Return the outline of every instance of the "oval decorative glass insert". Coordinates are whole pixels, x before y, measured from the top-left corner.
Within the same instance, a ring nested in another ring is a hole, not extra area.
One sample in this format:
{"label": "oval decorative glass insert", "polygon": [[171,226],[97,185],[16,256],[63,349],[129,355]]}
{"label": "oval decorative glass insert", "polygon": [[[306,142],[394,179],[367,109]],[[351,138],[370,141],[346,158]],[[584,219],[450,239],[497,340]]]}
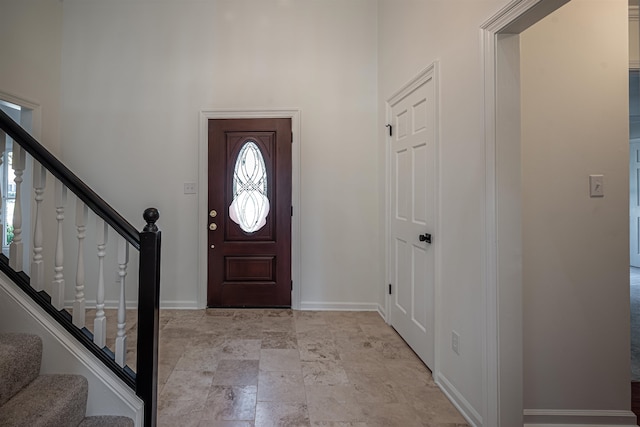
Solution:
{"label": "oval decorative glass insert", "polygon": [[266,223],[266,218],[270,209],[270,205],[267,195],[267,176],[265,163],[261,152],[255,141],[247,141],[240,150],[235,164],[233,178],[233,200],[229,208],[229,214],[231,219],[240,226],[243,231],[250,233],[260,230]]}

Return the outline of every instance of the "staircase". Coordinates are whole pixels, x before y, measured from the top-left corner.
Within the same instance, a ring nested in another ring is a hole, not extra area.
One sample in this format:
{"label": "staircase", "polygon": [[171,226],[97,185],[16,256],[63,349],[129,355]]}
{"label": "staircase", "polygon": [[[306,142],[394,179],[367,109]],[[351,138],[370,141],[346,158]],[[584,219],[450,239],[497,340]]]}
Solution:
{"label": "staircase", "polygon": [[[127,410],[135,411],[136,426],[156,427],[161,232],[156,225],[160,213],[154,208],[145,209],[143,216],[146,224],[140,232],[23,128],[0,109],[0,166],[3,181],[9,179],[8,167],[12,169],[12,185],[6,184],[4,194],[15,194],[11,224],[7,221],[9,209],[0,207],[0,244],[0,272],[39,307],[38,316],[55,322],[70,334],[69,339],[82,346],[97,358],[97,362],[115,374],[117,383],[130,388],[125,395],[110,388],[115,398],[124,403],[131,397],[137,402]],[[72,376],[39,376],[42,343],[27,352],[38,356],[33,360],[21,353],[22,345],[3,335],[7,343],[0,341],[0,426],[110,426],[131,425],[130,420],[84,417],[87,399],[93,409],[97,399],[93,386],[91,396],[87,398],[87,378]],[[137,304],[137,319],[134,335],[128,339],[126,310]],[[127,363],[127,342],[135,344],[135,372]],[[47,215],[54,215],[58,233],[44,233]],[[117,322],[106,318],[105,305],[115,303],[117,307]],[[137,275],[128,275],[130,250],[136,263]],[[111,286],[106,271],[117,269],[117,286]],[[85,245],[85,239],[89,233],[95,237],[93,248]],[[95,308],[92,324],[87,323],[88,311]],[[10,224],[12,232],[10,241],[3,236]],[[102,408],[110,403],[100,400],[97,404]],[[2,322],[5,327],[12,323],[5,317]],[[43,366],[50,366],[51,360],[43,360]],[[135,396],[126,396],[129,390],[135,392]],[[33,367],[22,366],[29,360]],[[53,280],[48,277],[53,266]],[[86,376],[92,385],[94,378]]]}
{"label": "staircase", "polygon": [[85,417],[88,388],[87,380],[83,376],[66,374],[40,375],[40,370],[42,355],[42,340],[36,335],[17,333],[1,333],[0,338],[0,426],[23,427],[134,427],[134,422],[130,418],[114,416],[97,416]]}

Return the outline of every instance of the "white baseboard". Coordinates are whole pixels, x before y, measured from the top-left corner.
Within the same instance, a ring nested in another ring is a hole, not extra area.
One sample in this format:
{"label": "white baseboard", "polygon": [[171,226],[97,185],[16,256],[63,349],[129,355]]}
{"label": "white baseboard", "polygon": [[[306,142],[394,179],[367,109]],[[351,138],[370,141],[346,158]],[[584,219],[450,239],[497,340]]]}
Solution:
{"label": "white baseboard", "polygon": [[317,311],[380,311],[380,306],[375,303],[354,303],[332,302],[324,302],[302,301],[301,304],[300,310]]}
{"label": "white baseboard", "polygon": [[137,426],[143,426],[143,403],[128,386],[123,383],[118,377],[101,363],[92,353],[79,343],[60,325],[55,321],[38,305],[27,296],[9,279],[2,272],[0,275],[0,331],[32,333],[40,336],[43,342],[43,356],[41,373],[66,373],[83,375],[89,382],[89,394],[87,404],[87,416],[96,415],[122,415],[132,418]]}
{"label": "white baseboard", "polygon": [[586,410],[526,409],[523,411],[524,417],[524,426],[527,427],[636,427],[636,417],[633,412],[624,410]]}
{"label": "white baseboard", "polygon": [[482,417],[462,395],[445,376],[440,373],[436,372],[434,374],[434,380],[441,390],[464,417],[471,427],[478,427],[483,425]]}
{"label": "white baseboard", "polygon": [[637,427],[637,424],[632,424],[626,423],[622,424],[592,423],[560,423],[562,424],[554,423],[549,424],[547,423],[525,423],[523,427]]}
{"label": "white baseboard", "polygon": [[160,301],[160,309],[177,309],[194,310],[199,308],[197,301]]}
{"label": "white baseboard", "polygon": [[[300,310],[333,311],[378,311],[382,317],[387,318],[384,309],[381,305],[373,303],[354,303],[332,302],[302,302]],[[166,300],[160,302],[160,309],[179,309],[192,310],[201,309],[198,305],[197,301],[188,301],[190,300],[178,301]],[[105,300],[105,309],[118,309],[118,301],[114,300]],[[126,301],[126,308],[137,308],[137,301]],[[87,301],[85,307],[88,309],[95,309],[95,301]],[[73,302],[71,299],[65,302],[65,308],[73,308]]]}
{"label": "white baseboard", "polygon": [[379,304],[378,303],[377,310],[378,312],[383,319],[387,320],[387,316],[383,306]]}
{"label": "white baseboard", "polygon": [[[199,308],[196,301],[160,301],[160,309],[188,309],[190,310]],[[116,300],[105,300],[105,309],[117,309],[119,302]],[[133,300],[125,302],[126,306],[128,309],[137,307],[137,300]],[[95,309],[95,301],[87,301],[85,305],[86,309]],[[73,308],[73,301],[68,299],[65,303],[65,308],[69,309]]]}

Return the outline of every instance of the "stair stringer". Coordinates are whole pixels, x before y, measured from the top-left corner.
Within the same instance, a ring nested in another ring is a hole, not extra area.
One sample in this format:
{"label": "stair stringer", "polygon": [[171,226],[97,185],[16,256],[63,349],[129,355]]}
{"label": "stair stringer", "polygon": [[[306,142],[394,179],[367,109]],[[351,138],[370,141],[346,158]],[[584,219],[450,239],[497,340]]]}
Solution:
{"label": "stair stringer", "polygon": [[134,420],[136,427],[143,425],[143,402],[135,393],[83,346],[78,343],[63,327],[49,317],[46,312],[21,291],[4,273],[0,271],[0,332],[20,332],[36,334],[43,339],[43,357],[40,374],[65,373],[82,375],[88,380],[89,388],[86,416],[103,415],[116,415],[129,417]]}

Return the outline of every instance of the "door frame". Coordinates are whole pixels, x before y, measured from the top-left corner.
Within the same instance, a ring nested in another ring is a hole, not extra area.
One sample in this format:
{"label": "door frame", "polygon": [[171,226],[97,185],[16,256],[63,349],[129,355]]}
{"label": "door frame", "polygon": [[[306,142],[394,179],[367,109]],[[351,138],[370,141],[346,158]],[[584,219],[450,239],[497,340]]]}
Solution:
{"label": "door frame", "polygon": [[[434,127],[434,149],[436,158],[435,185],[434,203],[436,204],[434,222],[432,232],[434,240],[431,246],[435,251],[434,258],[434,358],[432,369],[434,381],[440,385],[440,375],[438,351],[438,343],[441,342],[439,329],[440,321],[440,310],[439,310],[441,294],[440,290],[441,282],[440,274],[441,270],[441,232],[439,219],[441,215],[441,183],[440,174],[441,156],[439,144],[440,140],[440,126],[439,61],[434,61],[406,83],[386,100],[385,105],[386,124],[392,124],[392,105],[401,98],[406,96],[432,78],[434,85],[435,107]],[[385,309],[384,318],[386,323],[390,324],[391,318],[390,308],[391,304],[391,297],[387,289],[387,284],[392,283],[391,273],[391,256],[390,245],[392,240],[391,231],[391,185],[392,137],[385,128],[386,135],[385,142],[385,277],[387,281],[383,290],[385,297]]]}
{"label": "door frame", "polygon": [[571,0],[513,0],[481,25],[481,66],[484,84],[485,204],[484,208],[485,242],[483,279],[484,283],[484,319],[483,408],[482,425],[501,426],[523,425],[523,398],[522,257],[522,240],[520,234],[522,215],[520,204],[521,196],[520,177],[521,170],[520,147],[520,124],[519,117],[521,104],[520,97],[520,78],[519,59],[519,34]]}
{"label": "door frame", "polygon": [[198,279],[199,283],[197,299],[198,308],[207,308],[207,259],[208,255],[207,240],[208,215],[208,120],[216,119],[291,118],[293,136],[292,149],[292,201],[293,211],[291,237],[291,277],[293,284],[291,299],[292,309],[300,309],[302,281],[301,266],[301,228],[300,189],[301,175],[300,171],[301,139],[301,109],[210,109],[200,111],[199,123],[200,127],[199,136],[198,193],[198,229],[204,232],[198,232]]}

